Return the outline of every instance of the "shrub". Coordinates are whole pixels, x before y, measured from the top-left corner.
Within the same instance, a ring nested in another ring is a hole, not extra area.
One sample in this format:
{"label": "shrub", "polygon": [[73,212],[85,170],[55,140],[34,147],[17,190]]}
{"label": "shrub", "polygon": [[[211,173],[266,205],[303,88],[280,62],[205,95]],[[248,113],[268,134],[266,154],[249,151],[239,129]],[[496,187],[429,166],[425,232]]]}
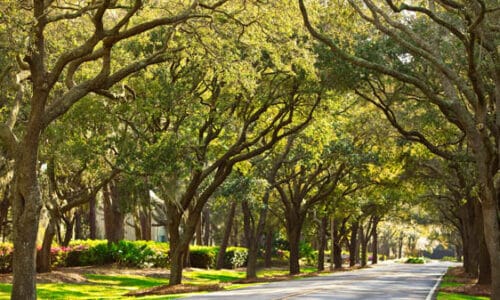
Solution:
{"label": "shrub", "polygon": [[246,266],[247,262],[248,254],[248,249],[243,247],[228,247],[225,254],[224,259],[224,268],[237,268],[239,267]]}
{"label": "shrub", "polygon": [[61,267],[66,266],[67,257],[71,249],[72,248],[54,245],[54,246],[51,247],[50,256],[51,254],[51,260],[52,266],[57,267]]}
{"label": "shrub", "polygon": [[314,264],[315,261],[317,261],[317,257],[314,249],[311,245],[310,243],[302,242],[299,245],[299,257],[302,258],[306,259],[307,264],[310,265]]}
{"label": "shrub", "polygon": [[150,241],[127,241],[123,240],[115,244],[109,245],[106,240],[101,240],[97,241],[76,241],[82,244],[71,243],[72,247],[66,258],[66,266],[73,266],[102,265],[117,262],[120,266],[131,267],[167,267],[169,263],[169,257],[168,253],[169,249],[168,244]]}
{"label": "shrub", "polygon": [[289,260],[290,254],[291,253],[287,250],[278,249],[277,251],[277,255],[280,260]]}
{"label": "shrub", "polygon": [[145,263],[146,266],[151,267],[158,267],[163,268],[168,267],[170,263],[169,256],[169,244],[164,242],[148,241],[137,241],[138,244],[144,243],[152,250],[153,254],[149,257]]}
{"label": "shrub", "polygon": [[216,257],[218,251],[218,247],[202,246],[191,246],[189,253],[189,259],[191,267],[202,268],[209,268],[214,266]]}
{"label": "shrub", "polygon": [[79,259],[80,266],[98,265],[102,265],[109,264],[116,262],[111,248],[106,241],[102,241],[102,242],[86,249],[85,246],[81,247],[85,250],[82,249]]}
{"label": "shrub", "polygon": [[418,257],[412,257],[408,258],[405,262],[405,263],[414,264],[424,264],[425,262],[424,258]]}
{"label": "shrub", "polygon": [[445,256],[440,260],[444,261],[457,262],[457,258],[455,257],[449,256]]}

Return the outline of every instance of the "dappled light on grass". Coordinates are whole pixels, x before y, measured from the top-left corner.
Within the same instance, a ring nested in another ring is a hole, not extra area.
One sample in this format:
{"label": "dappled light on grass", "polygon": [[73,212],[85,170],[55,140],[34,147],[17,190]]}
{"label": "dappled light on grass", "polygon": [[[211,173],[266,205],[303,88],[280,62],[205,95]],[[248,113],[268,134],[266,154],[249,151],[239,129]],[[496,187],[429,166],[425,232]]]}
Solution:
{"label": "dappled light on grass", "polygon": [[[149,278],[144,276],[126,275],[108,275],[86,274],[89,283],[79,284],[54,283],[40,284],[37,285],[37,291],[39,299],[119,299],[126,293],[131,291],[160,285],[169,283],[167,279]],[[11,284],[0,284],[0,299],[10,299]],[[147,297],[143,299],[155,299]]]}
{"label": "dappled light on grass", "polygon": [[111,276],[105,275],[91,274],[86,275],[90,282],[102,285],[112,285],[124,287],[150,287],[158,285],[167,284],[169,280],[165,279],[160,279],[147,277],[143,276],[129,275],[117,275]]}
{"label": "dappled light on grass", "polygon": [[[115,275],[93,274],[85,274],[87,282],[82,284],[54,283],[46,283],[38,284],[37,289],[39,299],[130,299],[125,294],[135,291],[144,290],[160,286],[164,286],[168,284],[168,278],[155,278],[137,275]],[[212,285],[220,285],[219,289],[231,290],[261,283],[240,283],[230,284],[233,282],[245,279],[245,273],[244,269],[236,270],[216,270],[192,269],[184,273],[184,284],[187,286],[200,287]],[[286,278],[288,274],[288,269],[263,269],[258,272],[258,276],[262,278]],[[12,287],[12,284],[0,284],[0,300],[5,299],[10,299],[10,295]],[[151,295],[140,298],[145,300],[154,299],[174,299],[184,296],[181,294],[173,295]],[[306,273],[316,272],[316,268],[304,267],[301,272]]]}
{"label": "dappled light on grass", "polygon": [[206,270],[196,270],[188,272],[185,272],[184,277],[186,278],[185,283],[198,284],[228,282],[245,278],[245,271],[225,270]]}

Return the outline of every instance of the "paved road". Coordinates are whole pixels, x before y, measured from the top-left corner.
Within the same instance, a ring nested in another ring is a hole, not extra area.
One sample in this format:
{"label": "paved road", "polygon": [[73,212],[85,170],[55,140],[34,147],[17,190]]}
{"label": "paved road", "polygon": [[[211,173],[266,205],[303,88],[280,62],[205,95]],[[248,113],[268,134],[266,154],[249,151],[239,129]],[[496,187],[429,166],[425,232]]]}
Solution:
{"label": "paved road", "polygon": [[451,264],[438,262],[421,265],[411,265],[388,262],[371,268],[348,272],[341,272],[325,276],[313,277],[290,281],[277,282],[235,290],[203,294],[187,298],[188,299],[238,299],[245,300],[312,299],[316,300],[325,299],[345,300],[360,299],[386,300],[393,299],[420,300],[431,299],[429,295],[439,278]]}

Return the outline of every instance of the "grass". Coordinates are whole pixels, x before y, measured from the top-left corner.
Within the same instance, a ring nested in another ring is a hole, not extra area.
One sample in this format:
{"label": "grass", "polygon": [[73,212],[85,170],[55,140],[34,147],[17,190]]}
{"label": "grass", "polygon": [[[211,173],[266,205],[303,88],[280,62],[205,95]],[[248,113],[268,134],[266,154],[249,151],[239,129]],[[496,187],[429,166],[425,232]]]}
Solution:
{"label": "grass", "polygon": [[439,292],[437,296],[437,300],[487,300],[491,299],[489,297],[473,296],[461,294],[449,293],[443,292]]}
{"label": "grass", "polygon": [[[144,276],[130,275],[115,275],[85,274],[89,282],[80,284],[54,283],[37,284],[38,299],[63,299],[67,300],[76,299],[134,299],[123,295],[131,291],[149,288],[161,285],[168,284],[168,279],[164,278],[153,278]],[[197,285],[213,284],[229,282],[245,278],[245,271],[233,270],[193,270],[191,271],[185,271],[183,283]],[[287,275],[288,271],[285,269],[263,269],[258,272],[258,277],[269,277]],[[10,299],[11,288],[11,284],[0,284],[0,300],[6,299]],[[174,299],[181,298],[188,294],[175,294],[177,295],[153,296],[141,297],[140,299],[148,300],[153,299]],[[249,284],[234,284],[224,287],[224,289],[230,290],[262,283],[253,283]],[[316,268],[302,268],[302,272],[307,273],[316,271]]]}
{"label": "grass", "polygon": [[[439,292],[437,296],[437,300],[487,300],[491,299],[489,297],[475,296],[468,295],[456,293],[443,292]],[[456,281],[456,277],[448,275],[445,275],[442,280],[440,286],[440,288],[452,287],[462,286],[465,284],[457,282]]]}
{"label": "grass", "polygon": [[[123,295],[132,290],[142,289],[159,285],[165,284],[169,281],[165,279],[150,278],[141,276],[118,275],[120,276],[96,275],[86,275],[90,283],[78,284],[55,283],[37,284],[38,299],[63,299],[67,300],[72,299],[132,299],[129,297],[123,297]],[[0,299],[10,299],[11,284],[0,284]],[[140,299],[170,299],[179,298],[178,294],[176,297],[171,296],[169,297],[164,296],[160,297],[145,297]]]}

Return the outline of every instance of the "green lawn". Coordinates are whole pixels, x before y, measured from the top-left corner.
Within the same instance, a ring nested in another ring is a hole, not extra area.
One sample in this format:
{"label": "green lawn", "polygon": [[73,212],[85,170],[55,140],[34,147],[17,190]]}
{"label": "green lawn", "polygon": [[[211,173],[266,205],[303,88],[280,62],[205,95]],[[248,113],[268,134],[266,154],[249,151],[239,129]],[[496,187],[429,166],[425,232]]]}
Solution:
{"label": "green lawn", "polygon": [[[107,275],[87,274],[86,276],[89,282],[80,284],[69,284],[57,283],[37,284],[37,290],[39,299],[63,299],[67,300],[74,299],[136,299],[122,296],[130,291],[148,288],[169,283],[167,278],[152,278],[144,276],[126,275]],[[227,282],[245,278],[245,271],[223,270],[194,270],[184,272],[185,279],[183,283],[198,285],[213,284]],[[258,272],[258,276],[271,276],[286,275],[289,271],[281,269],[267,269]],[[0,284],[0,299],[10,299],[11,284]],[[140,299],[169,299],[180,298],[184,295],[156,296],[141,297]],[[250,284],[234,284],[225,288],[228,289],[234,289],[252,285]],[[303,272],[314,272],[315,268],[303,268]]]}
{"label": "green lawn", "polygon": [[439,292],[437,298],[437,300],[489,300],[490,298],[488,297],[472,296],[460,294],[448,293],[443,292]]}
{"label": "green lawn", "polygon": [[[98,275],[85,275],[91,283],[79,284],[65,284],[59,283],[37,284],[37,290],[39,299],[124,299],[133,299],[128,297],[123,297],[123,295],[130,291],[140,289],[151,287],[168,283],[168,280],[164,279],[151,278],[140,276],[122,275],[118,276]],[[11,284],[0,284],[0,299],[10,299]],[[153,297],[145,297],[140,299],[172,299],[175,297],[158,296]]]}

